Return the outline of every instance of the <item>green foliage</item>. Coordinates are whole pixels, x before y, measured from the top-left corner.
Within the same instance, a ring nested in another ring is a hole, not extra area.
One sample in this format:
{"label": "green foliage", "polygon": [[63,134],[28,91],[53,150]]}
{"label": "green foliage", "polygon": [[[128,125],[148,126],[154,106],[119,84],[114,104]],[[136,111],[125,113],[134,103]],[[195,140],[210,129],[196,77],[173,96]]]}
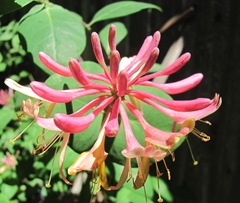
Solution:
{"label": "green foliage", "polygon": [[108,5],[96,12],[92,19],[89,23],[88,25],[89,27],[93,25],[93,24],[97,22],[115,18],[117,18],[130,15],[138,12],[144,9],[148,9],[150,8],[155,9],[159,11],[161,11],[161,8],[157,6],[152,4],[134,1],[119,1],[121,2],[116,2]]}
{"label": "green foliage", "polygon": [[1,15],[12,12],[14,11],[22,8],[33,1],[34,0],[1,0],[0,5],[0,15]]}
{"label": "green foliage", "polygon": [[12,20],[8,25],[0,27],[0,51],[1,49],[0,56],[0,72],[8,71],[7,70],[7,68],[13,67],[17,67],[19,64],[23,62],[23,58],[26,54],[25,50],[23,49],[21,44],[20,43],[19,37],[17,33],[18,25],[18,23],[14,20]]}
{"label": "green foliage", "polygon": [[70,57],[79,58],[84,49],[86,45],[86,41],[85,30],[83,26],[83,22],[81,16],[77,15],[77,14],[63,8],[63,7],[51,4],[44,7],[40,5],[35,6],[29,13],[24,16],[20,23],[18,31],[22,36],[26,43],[27,51],[31,53],[33,57],[34,62],[47,73],[52,73],[39,61],[38,54],[41,50],[50,56],[59,63],[67,66]]}

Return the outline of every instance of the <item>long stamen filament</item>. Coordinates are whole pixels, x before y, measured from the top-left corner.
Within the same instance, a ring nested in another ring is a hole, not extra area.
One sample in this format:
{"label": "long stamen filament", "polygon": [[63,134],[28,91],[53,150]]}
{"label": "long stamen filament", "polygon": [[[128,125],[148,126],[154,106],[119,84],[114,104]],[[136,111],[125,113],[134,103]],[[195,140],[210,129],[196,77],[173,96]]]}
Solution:
{"label": "long stamen filament", "polygon": [[162,174],[160,171],[156,160],[155,161],[157,177],[156,175],[157,178],[157,182],[158,194],[158,202],[163,202],[163,199],[161,198],[160,189],[160,179],[159,178]]}
{"label": "long stamen filament", "polygon": [[193,161],[193,165],[198,165],[198,161],[195,159],[191,146],[189,141],[187,137],[186,138],[187,143],[191,156]]}
{"label": "long stamen filament", "polygon": [[9,142],[12,144],[14,144],[15,141],[20,138],[23,133],[33,124],[35,120],[34,120],[30,122],[24,130],[13,139],[12,138]]}
{"label": "long stamen filament", "polygon": [[42,149],[43,151],[42,152],[37,155],[40,156],[42,155],[52,147],[55,142],[61,138],[63,133],[62,132],[58,132],[50,142],[50,144],[49,142],[45,148],[44,145]]}

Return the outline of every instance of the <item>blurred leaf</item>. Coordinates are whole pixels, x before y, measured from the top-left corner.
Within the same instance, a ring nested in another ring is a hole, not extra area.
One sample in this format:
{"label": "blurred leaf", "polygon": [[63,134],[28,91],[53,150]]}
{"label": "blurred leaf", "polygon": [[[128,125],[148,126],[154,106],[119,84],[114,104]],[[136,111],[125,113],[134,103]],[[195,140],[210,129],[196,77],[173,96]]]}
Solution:
{"label": "blurred leaf", "polygon": [[77,14],[63,8],[59,6],[51,4],[43,9],[41,11],[39,5],[37,8],[33,7],[34,11],[33,13],[32,9],[21,21],[19,27],[19,33],[23,36],[27,46],[27,51],[31,53],[33,58],[34,62],[47,73],[52,74],[52,72],[43,65],[40,61],[38,57],[39,50],[46,53],[52,58],[59,63],[66,66],[68,64],[70,57],[77,58],[81,55],[86,45],[86,40],[85,29],[83,26],[82,18]]}
{"label": "blurred leaf", "polygon": [[0,123],[0,131],[3,130],[12,119],[15,114],[15,113],[14,109],[13,109],[9,107],[5,106],[1,108],[0,111],[1,122]]}
{"label": "blurred leaf", "polygon": [[149,72],[157,72],[163,69],[163,66],[161,64],[155,63],[152,68],[151,68]]}
{"label": "blurred leaf", "polygon": [[12,12],[14,11],[22,8],[33,1],[34,0],[1,0],[0,3],[0,15],[1,15]]}
{"label": "blurred leaf", "polygon": [[89,27],[95,23],[101,21],[109,19],[111,19],[126,16],[131,14],[136,13],[144,9],[155,9],[159,11],[162,11],[161,8],[155,5],[148,3],[139,2],[133,1],[119,1],[121,2],[117,2],[110,4],[109,4],[101,9],[97,12],[95,14],[93,18],[88,25]]}
{"label": "blurred leaf", "polygon": [[114,24],[116,27],[117,33],[116,40],[116,44],[118,44],[125,38],[127,34],[127,30],[124,24],[120,22],[114,22],[104,27],[99,33],[99,34],[101,41],[103,47],[105,51],[108,56],[110,55],[110,50],[108,42],[108,34],[110,25]]}
{"label": "blurred leaf", "polygon": [[10,202],[6,195],[1,193],[0,194],[0,202],[3,203],[10,203]]}
{"label": "blurred leaf", "polygon": [[1,193],[5,194],[10,200],[15,194],[16,194],[18,190],[18,186],[16,185],[11,185],[4,183],[1,185]]}

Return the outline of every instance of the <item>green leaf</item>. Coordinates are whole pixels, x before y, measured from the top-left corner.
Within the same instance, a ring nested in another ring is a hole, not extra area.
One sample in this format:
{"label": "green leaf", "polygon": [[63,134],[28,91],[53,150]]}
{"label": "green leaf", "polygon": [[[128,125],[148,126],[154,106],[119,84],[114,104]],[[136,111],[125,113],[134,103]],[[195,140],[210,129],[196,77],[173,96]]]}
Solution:
{"label": "green leaf", "polygon": [[6,195],[2,193],[0,193],[0,202],[7,203],[9,203],[10,202]]}
{"label": "green leaf", "polygon": [[114,24],[116,27],[117,33],[116,40],[116,44],[118,44],[125,38],[127,34],[127,30],[124,24],[120,22],[114,22],[104,27],[99,33],[100,39],[102,44],[102,48],[103,47],[105,51],[108,56],[110,55],[110,50],[108,42],[108,34],[110,25]]}
{"label": "green leaf", "polygon": [[10,108],[11,107],[4,106],[4,107],[0,109],[0,115],[1,119],[0,126],[0,131],[3,130],[12,119],[15,114],[15,113],[14,109]]}
{"label": "green leaf", "polygon": [[4,194],[10,199],[16,194],[18,190],[18,186],[16,185],[12,185],[4,183],[1,185],[1,192]]}
{"label": "green leaf", "polygon": [[1,0],[0,3],[0,15],[1,15],[12,12],[14,11],[22,8],[33,1],[34,0]]}
{"label": "green leaf", "polygon": [[85,29],[83,25],[82,18],[77,14],[67,10],[59,6],[51,4],[40,11],[41,7],[33,7],[33,12],[32,10],[27,14],[23,18],[20,23],[18,31],[23,37],[25,41],[27,47],[27,51],[31,53],[33,57],[34,62],[47,73],[52,74],[52,72],[43,65],[40,61],[38,57],[39,51],[43,51],[56,61],[61,64],[67,66],[68,63],[71,57],[76,58],[80,57],[86,45],[86,40]]}
{"label": "green leaf", "polygon": [[119,1],[121,2],[116,2],[108,5],[99,10],[94,16],[93,18],[88,25],[89,27],[95,23],[101,21],[125,16],[136,13],[144,9],[155,9],[159,11],[162,11],[161,8],[155,5],[148,3],[139,2],[133,1]]}

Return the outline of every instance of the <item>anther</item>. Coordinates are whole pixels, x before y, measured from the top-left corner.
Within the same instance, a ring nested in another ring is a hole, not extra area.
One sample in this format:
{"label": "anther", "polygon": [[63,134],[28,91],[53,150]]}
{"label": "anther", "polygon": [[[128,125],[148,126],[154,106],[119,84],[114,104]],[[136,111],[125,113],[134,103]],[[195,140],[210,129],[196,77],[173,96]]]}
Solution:
{"label": "anther", "polygon": [[171,174],[169,168],[167,166],[165,159],[163,159],[163,162],[167,172],[168,176],[168,180],[171,180]]}
{"label": "anther", "polygon": [[192,133],[203,141],[206,142],[210,140],[210,136],[209,136],[206,134],[200,131],[195,128],[192,130]]}
{"label": "anther", "polygon": [[191,146],[189,141],[187,137],[186,140],[191,156],[193,161],[193,165],[196,165],[194,166],[198,165],[198,161],[195,159]]}

